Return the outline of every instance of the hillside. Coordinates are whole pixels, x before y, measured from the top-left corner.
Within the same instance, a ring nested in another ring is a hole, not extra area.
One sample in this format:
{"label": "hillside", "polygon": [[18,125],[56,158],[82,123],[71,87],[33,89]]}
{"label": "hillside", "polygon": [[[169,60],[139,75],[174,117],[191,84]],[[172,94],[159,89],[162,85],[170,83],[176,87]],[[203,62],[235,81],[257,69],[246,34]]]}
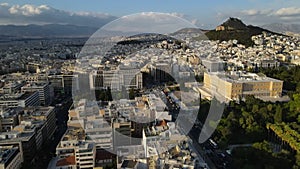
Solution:
{"label": "hillside", "polygon": [[246,30],[248,29],[246,25],[240,20],[236,18],[229,18],[229,19],[220,25],[221,26],[223,26],[227,28],[227,29],[231,29],[230,28],[234,30]]}
{"label": "hillside", "polygon": [[254,44],[251,39],[251,37],[255,35],[262,34],[262,32],[265,32],[274,33],[270,31],[262,28],[250,25],[246,25],[240,20],[236,18],[229,18],[228,20],[219,26],[214,30],[210,30],[204,34],[211,40],[215,40],[226,41],[236,39],[239,43],[244,45],[247,47],[251,46]]}

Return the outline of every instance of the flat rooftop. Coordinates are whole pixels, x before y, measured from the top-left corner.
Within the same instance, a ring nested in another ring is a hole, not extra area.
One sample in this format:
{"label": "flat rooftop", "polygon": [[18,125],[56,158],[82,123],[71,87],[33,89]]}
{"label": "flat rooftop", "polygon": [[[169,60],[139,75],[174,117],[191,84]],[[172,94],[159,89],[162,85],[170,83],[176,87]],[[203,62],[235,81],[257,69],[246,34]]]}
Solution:
{"label": "flat rooftop", "polygon": [[17,100],[24,100],[34,94],[36,92],[24,92],[26,93],[22,93],[8,94],[0,95],[0,100],[4,101]]}
{"label": "flat rooftop", "polygon": [[28,113],[32,116],[46,116],[55,108],[50,106],[48,107],[36,107],[24,108],[24,111],[30,112]]}
{"label": "flat rooftop", "polygon": [[283,81],[276,79],[268,77],[262,74],[258,74],[245,72],[239,71],[233,71],[228,73],[220,72],[212,72],[208,74],[210,75],[214,75],[220,78],[221,79],[232,83],[233,82],[237,83],[250,82],[271,82],[269,81],[276,82],[283,82]]}
{"label": "flat rooftop", "polygon": [[28,83],[21,88],[26,88],[24,89],[29,88],[37,88],[46,86],[48,83],[42,82],[40,83]]}
{"label": "flat rooftop", "polygon": [[84,140],[85,138],[85,133],[83,129],[84,128],[77,127],[79,128],[73,127],[69,127],[66,132],[62,139],[62,141],[77,140]]}

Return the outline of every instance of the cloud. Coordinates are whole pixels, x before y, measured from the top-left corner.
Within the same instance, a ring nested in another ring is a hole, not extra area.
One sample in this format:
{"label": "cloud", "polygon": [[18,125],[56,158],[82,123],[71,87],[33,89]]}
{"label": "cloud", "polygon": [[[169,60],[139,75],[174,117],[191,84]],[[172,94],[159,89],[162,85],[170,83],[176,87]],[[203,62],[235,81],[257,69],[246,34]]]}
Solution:
{"label": "cloud", "polygon": [[251,10],[244,10],[240,12],[242,15],[254,16],[261,15],[268,15],[272,13],[274,11],[271,9],[259,10],[253,9],[249,9]]}
{"label": "cloud", "polygon": [[[23,25],[28,24],[66,24],[90,26],[96,27],[100,27],[109,22],[116,19],[118,18],[107,13],[89,12],[84,11],[74,12],[61,10],[53,8],[47,5],[42,5],[38,6],[30,4],[20,5],[12,5],[8,3],[2,3],[0,6],[0,25],[7,24]],[[203,26],[204,23],[200,24],[199,20],[183,13],[178,13],[174,12],[172,13],[168,13],[169,15],[185,19],[195,25],[199,26]],[[157,17],[157,13],[153,12],[146,12],[141,14],[147,17],[154,18],[160,22],[167,17]]]}
{"label": "cloud", "polygon": [[261,10],[255,9],[244,10],[236,12],[230,13],[219,13],[217,16],[220,22],[230,17],[237,17],[241,19],[247,23],[257,25],[262,25],[272,23],[299,23],[300,21],[300,8],[294,7],[286,7],[284,8],[280,8],[276,10],[274,9],[265,9]]}
{"label": "cloud", "polygon": [[278,10],[274,13],[274,15],[279,16],[285,17],[288,16],[300,16],[300,8],[294,7],[290,7],[288,8],[282,8]]}
{"label": "cloud", "polygon": [[17,25],[32,24],[69,24],[74,25],[87,26],[100,27],[109,22],[117,18],[108,14],[92,12],[73,12],[56,9],[46,5],[42,5],[38,6],[29,4],[21,5],[11,5],[7,3],[2,3],[0,6],[0,24],[13,24]]}
{"label": "cloud", "polygon": [[9,4],[7,3],[1,3],[0,6],[9,6]]}
{"label": "cloud", "polygon": [[268,9],[262,10],[253,10],[255,9],[246,10],[242,11],[241,14],[248,15],[262,15],[278,17],[295,16],[299,16],[300,14],[300,8],[294,7],[288,7],[286,8],[281,8],[277,10],[266,10]]}
{"label": "cloud", "polygon": [[102,13],[92,12],[81,11],[79,12],[74,12],[72,13],[71,11],[71,15],[85,16],[89,17],[104,18],[108,18],[112,16],[112,15],[106,13]]}
{"label": "cloud", "polygon": [[36,6],[27,4],[22,6],[16,5],[14,5],[7,10],[11,13],[9,14],[17,14],[21,15],[30,16],[41,14],[43,12],[50,10],[50,9],[51,8],[46,5]]}
{"label": "cloud", "polygon": [[253,15],[256,15],[260,12],[257,10],[252,9],[250,10],[245,10],[240,13],[242,13],[246,15],[251,15],[249,16]]}

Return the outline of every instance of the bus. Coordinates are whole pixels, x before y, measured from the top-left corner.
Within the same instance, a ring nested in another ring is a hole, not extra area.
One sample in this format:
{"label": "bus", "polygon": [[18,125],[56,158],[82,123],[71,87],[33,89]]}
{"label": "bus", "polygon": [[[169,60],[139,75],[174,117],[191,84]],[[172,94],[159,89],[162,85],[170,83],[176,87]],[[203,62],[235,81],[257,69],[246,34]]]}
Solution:
{"label": "bus", "polygon": [[209,142],[211,146],[215,149],[218,149],[218,147],[217,143],[216,143],[211,139],[209,139]]}

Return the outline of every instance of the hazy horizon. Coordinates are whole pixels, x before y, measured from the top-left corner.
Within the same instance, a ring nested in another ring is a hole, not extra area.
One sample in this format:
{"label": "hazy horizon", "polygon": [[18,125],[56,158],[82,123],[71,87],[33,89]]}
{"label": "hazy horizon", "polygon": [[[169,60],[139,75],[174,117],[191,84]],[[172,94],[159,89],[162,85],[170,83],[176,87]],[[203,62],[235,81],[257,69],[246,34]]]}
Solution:
{"label": "hazy horizon", "polygon": [[82,1],[76,1],[79,3],[69,3],[66,1],[61,2],[56,0],[50,1],[38,1],[34,0],[29,3],[25,1],[14,0],[10,1],[0,1],[0,25],[22,25],[35,24],[39,25],[48,24],[65,24],[94,27],[98,27],[113,20],[126,15],[143,12],[159,12],[166,13],[186,19],[200,28],[207,29],[212,29],[226,20],[230,17],[240,18],[246,25],[255,25],[259,26],[276,23],[293,24],[300,23],[300,8],[297,7],[300,3],[299,1],[290,0],[284,1],[284,6],[282,0],[269,0],[262,2],[254,0],[246,0],[241,2],[236,0],[229,2],[222,0],[217,2],[201,1],[192,1],[186,2],[176,0],[172,1],[154,1],[141,3],[136,1],[124,1],[120,2],[112,1],[89,1],[89,3],[85,3]]}

